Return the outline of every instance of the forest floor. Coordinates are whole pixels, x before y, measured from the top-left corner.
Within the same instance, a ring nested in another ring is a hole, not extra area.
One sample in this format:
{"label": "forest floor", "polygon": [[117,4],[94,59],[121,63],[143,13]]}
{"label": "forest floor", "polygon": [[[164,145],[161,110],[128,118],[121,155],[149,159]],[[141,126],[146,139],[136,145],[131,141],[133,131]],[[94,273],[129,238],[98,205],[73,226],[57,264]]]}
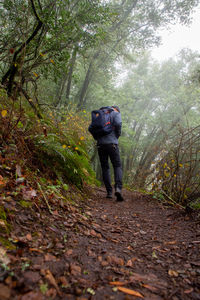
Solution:
{"label": "forest floor", "polygon": [[110,299],[148,299],[152,300],[169,299],[175,300],[194,299],[200,299],[200,219],[196,216],[188,215],[180,209],[164,206],[159,202],[149,196],[136,192],[124,191],[125,202],[117,202],[113,199],[105,199],[105,191],[102,187],[88,192],[90,196],[74,204],[59,204],[51,214],[45,206],[40,207],[36,204],[31,208],[24,208],[20,207],[10,199],[6,206],[15,206],[15,215],[11,217],[12,230],[10,240],[16,245],[15,249],[5,250],[0,244],[0,258],[5,261],[0,268],[0,299],[29,300],[56,299],[77,300],[91,299],[95,300]]}

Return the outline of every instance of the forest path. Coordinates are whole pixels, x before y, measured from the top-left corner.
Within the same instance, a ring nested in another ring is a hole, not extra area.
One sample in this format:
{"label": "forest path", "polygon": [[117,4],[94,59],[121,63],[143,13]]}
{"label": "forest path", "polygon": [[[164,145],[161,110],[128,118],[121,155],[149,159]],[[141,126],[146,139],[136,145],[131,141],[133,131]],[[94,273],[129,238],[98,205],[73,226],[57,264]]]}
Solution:
{"label": "forest path", "polygon": [[[95,296],[91,299],[132,299],[136,297],[127,295],[128,291],[122,292],[112,288],[120,285],[134,291],[138,291],[146,299],[200,299],[200,277],[199,244],[200,246],[199,236],[200,232],[197,228],[197,224],[181,212],[175,209],[169,208],[164,208],[155,201],[140,193],[124,191],[125,202],[116,202],[115,199],[106,199],[104,190],[99,188],[95,198],[90,200],[87,212],[91,215],[92,221],[90,230],[86,231],[78,241],[77,249],[82,249],[79,262],[83,269],[88,271],[87,280],[91,281],[90,286],[95,290]],[[109,285],[112,281],[116,281],[116,285]],[[77,251],[77,255],[81,252]]]}
{"label": "forest path", "polygon": [[[10,278],[7,273],[0,284],[0,299],[34,300],[51,299],[81,300],[90,299],[96,300],[109,299],[147,299],[151,300],[168,299],[176,300],[193,299],[200,299],[200,259],[199,255],[200,239],[199,222],[175,208],[166,208],[154,200],[147,196],[137,192],[124,191],[125,202],[117,202],[113,199],[105,199],[105,189],[99,188],[90,193],[90,198],[79,206],[63,206],[54,211],[52,215],[48,215],[46,209],[42,212],[30,215],[30,210],[17,211],[16,224],[13,237],[18,237],[18,249],[8,254],[15,277]],[[2,294],[8,295],[2,298]]]}

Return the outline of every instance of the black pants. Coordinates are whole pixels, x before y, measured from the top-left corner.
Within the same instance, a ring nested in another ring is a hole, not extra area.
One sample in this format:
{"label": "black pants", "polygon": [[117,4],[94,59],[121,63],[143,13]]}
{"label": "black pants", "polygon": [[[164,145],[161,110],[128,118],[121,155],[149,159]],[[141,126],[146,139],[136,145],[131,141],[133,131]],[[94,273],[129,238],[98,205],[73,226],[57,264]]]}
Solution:
{"label": "black pants", "polygon": [[107,192],[112,192],[112,186],[111,184],[110,169],[108,160],[109,156],[114,170],[115,189],[117,186],[121,191],[122,187],[122,167],[121,163],[119,150],[118,145],[114,144],[106,144],[102,145],[98,145],[98,152],[100,160],[102,171],[103,180],[106,188]]}

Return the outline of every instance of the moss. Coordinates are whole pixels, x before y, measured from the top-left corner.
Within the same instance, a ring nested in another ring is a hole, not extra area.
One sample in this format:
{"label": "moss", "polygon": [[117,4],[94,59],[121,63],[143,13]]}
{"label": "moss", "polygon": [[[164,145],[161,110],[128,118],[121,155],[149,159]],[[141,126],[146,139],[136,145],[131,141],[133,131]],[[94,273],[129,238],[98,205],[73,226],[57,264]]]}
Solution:
{"label": "moss", "polygon": [[28,208],[32,206],[32,202],[29,202],[24,200],[20,200],[19,202],[22,207],[24,208]]}
{"label": "moss", "polygon": [[7,239],[0,236],[0,242],[2,245],[3,246],[8,249],[11,250],[15,250],[16,248],[16,246],[14,245],[8,240]]}
{"label": "moss", "polygon": [[2,220],[6,220],[7,219],[5,211],[3,207],[1,205],[0,207],[0,219]]}
{"label": "moss", "polygon": [[37,232],[33,232],[32,235],[32,237],[39,237],[39,233]]}
{"label": "moss", "polygon": [[1,205],[0,207],[0,233],[4,233],[8,234],[9,233],[11,229],[11,225],[9,224],[8,223],[6,219],[7,219],[6,213],[3,207]]}

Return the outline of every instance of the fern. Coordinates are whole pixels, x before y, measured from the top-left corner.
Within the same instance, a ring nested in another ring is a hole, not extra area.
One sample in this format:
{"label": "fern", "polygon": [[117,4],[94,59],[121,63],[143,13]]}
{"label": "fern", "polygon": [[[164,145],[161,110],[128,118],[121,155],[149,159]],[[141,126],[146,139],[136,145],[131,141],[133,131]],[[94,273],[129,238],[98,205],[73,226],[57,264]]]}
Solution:
{"label": "fern", "polygon": [[[85,151],[79,147],[77,152],[75,149],[76,148],[74,145],[70,145],[69,146],[69,141],[64,141],[64,144],[61,136],[54,134],[49,134],[45,139],[43,135],[38,135],[34,137],[35,151],[35,155],[36,153],[38,159],[47,167],[52,169],[55,175],[58,171],[64,179],[65,178],[80,188],[84,182],[91,183],[95,183],[95,175],[93,171],[90,166],[88,158]],[[63,145],[68,145],[66,148],[63,148]],[[67,147],[70,146],[70,148]]]}

